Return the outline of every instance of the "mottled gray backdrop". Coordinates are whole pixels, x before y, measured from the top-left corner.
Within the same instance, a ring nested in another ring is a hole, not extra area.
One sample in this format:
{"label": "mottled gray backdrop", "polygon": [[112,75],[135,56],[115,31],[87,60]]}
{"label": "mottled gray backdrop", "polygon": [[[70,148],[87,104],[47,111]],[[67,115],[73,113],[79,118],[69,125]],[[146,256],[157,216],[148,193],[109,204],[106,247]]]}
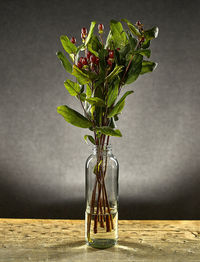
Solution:
{"label": "mottled gray backdrop", "polygon": [[84,162],[92,149],[84,143],[83,136],[87,131],[69,125],[57,114],[56,107],[65,103],[79,109],[78,103],[69,96],[63,85],[64,80],[68,77],[55,55],[57,50],[62,49],[59,39],[59,35],[75,36],[80,43],[80,27],[89,27],[92,20],[103,23],[108,31],[109,20],[126,18],[135,23],[139,18],[147,28],[157,24],[160,29],[159,38],[152,42],[152,60],[158,61],[159,65],[154,73],[140,77],[136,83],[125,88],[135,91],[134,95],[128,97],[125,109],[117,126],[122,132],[124,137],[112,139],[113,150],[120,163],[120,218],[139,219],[200,219],[200,69],[200,36],[200,1],[155,0],[91,1],[22,0],[18,1],[8,0],[0,3],[0,217],[77,218],[84,218]]}

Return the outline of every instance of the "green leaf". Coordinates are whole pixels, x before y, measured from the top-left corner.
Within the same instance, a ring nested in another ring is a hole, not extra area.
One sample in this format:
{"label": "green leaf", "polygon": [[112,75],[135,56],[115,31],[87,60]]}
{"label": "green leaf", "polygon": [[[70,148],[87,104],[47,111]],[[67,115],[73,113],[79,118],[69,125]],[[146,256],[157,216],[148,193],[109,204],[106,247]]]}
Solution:
{"label": "green leaf", "polygon": [[125,63],[127,54],[129,54],[129,53],[131,49],[131,47],[129,43],[128,44],[124,46],[124,47],[119,50],[120,60],[123,64]]}
{"label": "green leaf", "polygon": [[100,106],[105,106],[105,103],[103,99],[96,97],[92,97],[90,98],[86,98],[86,101],[90,103],[91,105]]}
{"label": "green leaf", "polygon": [[125,32],[121,23],[117,21],[113,20],[111,20],[110,23],[110,27],[112,35],[112,38],[114,43],[115,49],[118,48],[125,46],[128,42],[128,40]]}
{"label": "green leaf", "polygon": [[146,40],[150,40],[158,37],[159,30],[158,27],[154,26],[156,27],[151,28],[151,29],[144,31],[144,35]]}
{"label": "green leaf", "polygon": [[72,43],[67,36],[62,35],[60,38],[60,40],[62,44],[63,47],[67,53],[71,54],[75,54],[77,51],[77,46],[76,48],[75,44]]}
{"label": "green leaf", "polygon": [[108,115],[108,118],[110,118],[120,113],[122,110],[125,104],[125,98],[129,95],[133,93],[133,91],[127,91],[121,98],[114,107]]}
{"label": "green leaf", "polygon": [[107,66],[106,59],[108,55],[108,50],[104,49],[101,49],[99,52],[99,58],[100,62],[99,60],[100,69],[100,73],[104,80],[105,77],[105,74]]}
{"label": "green leaf", "polygon": [[109,107],[114,103],[117,98],[118,94],[118,89],[119,81],[117,81],[114,86],[114,87],[111,86],[108,91],[107,106]]}
{"label": "green leaf", "polygon": [[87,37],[85,41],[85,46],[88,44],[93,34],[96,23],[96,21],[92,21],[91,23],[89,32]]}
{"label": "green leaf", "polygon": [[137,45],[137,41],[128,30],[127,34],[129,38],[129,42],[130,44],[131,50],[135,50],[135,49]]}
{"label": "green leaf", "polygon": [[136,54],[133,59],[129,68],[129,69],[125,78],[126,80],[125,79],[125,84],[130,84],[136,80],[140,74],[142,68],[142,64],[143,56],[139,54]]}
{"label": "green leaf", "polygon": [[115,121],[113,116],[110,120],[109,127],[113,128],[117,128],[116,127]]}
{"label": "green leaf", "polygon": [[119,129],[114,129],[110,127],[106,126],[102,126],[104,127],[97,127],[96,130],[101,132],[101,133],[109,136],[113,136],[122,137],[122,135]]}
{"label": "green leaf", "polygon": [[142,69],[140,73],[140,74],[144,74],[150,72],[152,72],[157,67],[157,63],[149,61],[143,61],[142,64]]}
{"label": "green leaf", "polygon": [[87,138],[92,144],[96,145],[95,142],[94,138],[90,135],[85,135],[84,138],[85,141],[88,145]]}
{"label": "green leaf", "polygon": [[85,102],[86,98],[86,94],[84,93],[79,94],[81,95],[77,95],[77,98],[81,100],[83,102]]}
{"label": "green leaf", "polygon": [[68,79],[68,80],[65,81],[64,84],[66,88],[71,96],[75,96],[79,94],[81,89],[79,85],[79,84],[76,83]]}
{"label": "green leaf", "polygon": [[63,66],[68,73],[72,73],[72,65],[71,64],[61,51],[58,51],[57,54],[57,56],[60,60]]}
{"label": "green leaf", "polygon": [[86,88],[86,94],[87,98],[90,98],[92,95],[92,91],[89,85],[87,83]]}
{"label": "green leaf", "polygon": [[102,47],[102,46],[97,36],[93,35],[92,36],[89,43],[88,42],[87,49],[96,56],[99,57],[99,49],[103,48]]}
{"label": "green leaf", "polygon": [[151,50],[149,49],[140,49],[136,51],[135,50],[135,54],[141,54],[143,56],[147,56],[145,57],[149,58],[151,54]]}
{"label": "green leaf", "polygon": [[89,78],[87,74],[83,72],[75,65],[73,67],[72,75],[73,75],[77,78],[78,82],[82,85],[87,84],[89,82]]}
{"label": "green leaf", "polygon": [[141,34],[137,28],[131,23],[126,19],[122,19],[122,21],[124,21],[128,26],[130,30],[135,36],[140,37],[141,37]]}
{"label": "green leaf", "polygon": [[123,65],[119,65],[121,66],[116,65],[112,72],[106,77],[106,80],[109,82],[115,78],[122,70],[124,66]]}
{"label": "green leaf", "polygon": [[150,44],[150,40],[146,40],[142,43],[141,47],[144,49],[145,49],[149,48]]}
{"label": "green leaf", "polygon": [[64,105],[57,107],[57,112],[62,115],[67,122],[75,126],[83,128],[87,128],[92,127],[92,122],[90,121],[78,112],[65,105]]}
{"label": "green leaf", "polygon": [[111,30],[110,30],[107,37],[105,47],[106,50],[109,46],[111,49],[113,38],[112,40],[112,35]]}

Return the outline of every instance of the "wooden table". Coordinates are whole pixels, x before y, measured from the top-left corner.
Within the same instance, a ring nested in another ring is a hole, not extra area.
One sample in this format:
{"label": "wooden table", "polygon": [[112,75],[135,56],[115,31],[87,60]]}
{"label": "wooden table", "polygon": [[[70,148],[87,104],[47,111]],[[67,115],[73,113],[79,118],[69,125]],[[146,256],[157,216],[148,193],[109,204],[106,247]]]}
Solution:
{"label": "wooden table", "polygon": [[42,261],[69,262],[79,261],[83,262],[108,261],[110,262],[115,261],[119,262],[128,261],[172,261],[179,262],[200,261],[200,221],[169,221],[164,220],[158,221],[143,220],[139,221],[135,220],[123,220],[119,221],[119,241],[117,246],[108,249],[100,250],[89,247],[85,245],[84,234],[84,220],[55,220],[9,219],[0,219],[0,262]]}

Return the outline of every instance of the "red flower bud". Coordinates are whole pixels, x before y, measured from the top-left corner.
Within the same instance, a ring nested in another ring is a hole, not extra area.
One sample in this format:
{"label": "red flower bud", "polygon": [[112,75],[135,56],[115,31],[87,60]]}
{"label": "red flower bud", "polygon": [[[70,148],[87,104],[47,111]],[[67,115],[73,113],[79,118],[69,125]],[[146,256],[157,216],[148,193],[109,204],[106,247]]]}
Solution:
{"label": "red flower bud", "polygon": [[81,30],[81,33],[85,35],[87,34],[87,30],[84,26]]}
{"label": "red flower bud", "polygon": [[114,58],[114,51],[112,50],[110,51],[109,52],[109,58]]}
{"label": "red flower bud", "polygon": [[104,29],[104,25],[103,24],[99,24],[98,26],[98,30],[101,31],[105,30]]}
{"label": "red flower bud", "polygon": [[69,40],[74,44],[76,43],[76,39],[77,38],[73,37]]}
{"label": "red flower bud", "polygon": [[82,61],[81,61],[83,65],[87,65],[88,64],[87,59],[88,58],[82,58]]}
{"label": "red flower bud", "polygon": [[91,63],[95,63],[96,59],[96,56],[92,54],[90,57],[90,59]]}
{"label": "red flower bud", "polygon": [[77,63],[77,66],[80,70],[83,66],[83,65],[80,61]]}
{"label": "red flower bud", "polygon": [[100,58],[96,57],[95,64],[99,65],[97,64],[99,64],[99,59]]}
{"label": "red flower bud", "polygon": [[107,63],[109,66],[112,66],[112,62],[110,58],[109,60],[108,58]]}
{"label": "red flower bud", "polygon": [[89,51],[87,51],[87,59],[89,60],[91,55],[93,54]]}

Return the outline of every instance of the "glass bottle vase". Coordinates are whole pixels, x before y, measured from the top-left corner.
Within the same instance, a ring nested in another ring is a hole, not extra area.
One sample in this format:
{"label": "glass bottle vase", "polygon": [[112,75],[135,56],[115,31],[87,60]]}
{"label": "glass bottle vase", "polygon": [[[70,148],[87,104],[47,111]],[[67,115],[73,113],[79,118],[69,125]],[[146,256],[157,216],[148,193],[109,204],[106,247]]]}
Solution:
{"label": "glass bottle vase", "polygon": [[118,186],[119,166],[118,162],[116,158],[112,153],[112,149],[110,145],[98,145],[93,147],[93,152],[88,158],[86,162],[85,179],[85,198],[86,202],[85,221],[85,235],[86,243],[90,246],[97,248],[107,248],[112,246],[117,243],[118,235]]}

